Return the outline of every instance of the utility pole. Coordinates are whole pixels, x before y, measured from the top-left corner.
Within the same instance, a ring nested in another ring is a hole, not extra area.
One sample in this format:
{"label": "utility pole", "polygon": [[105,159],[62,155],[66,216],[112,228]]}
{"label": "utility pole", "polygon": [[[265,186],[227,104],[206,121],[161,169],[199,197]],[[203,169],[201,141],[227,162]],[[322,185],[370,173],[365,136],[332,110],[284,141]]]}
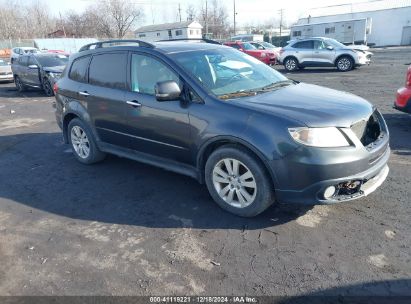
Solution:
{"label": "utility pole", "polygon": [[236,34],[236,13],[237,15],[236,10],[236,2],[237,1],[233,0],[234,2],[234,13],[233,11],[234,15],[233,13],[234,21],[234,29],[233,27],[234,31],[234,37]]}
{"label": "utility pole", "polygon": [[178,4],[179,18],[180,22],[182,22],[181,8],[180,3]]}
{"label": "utility pole", "polygon": [[207,34],[208,36],[208,5],[207,0],[205,2],[205,28],[206,34],[205,32],[205,37],[208,38]]}
{"label": "utility pole", "polygon": [[280,9],[279,12],[280,10],[280,38],[281,40],[282,32],[283,16],[283,13],[284,9]]}

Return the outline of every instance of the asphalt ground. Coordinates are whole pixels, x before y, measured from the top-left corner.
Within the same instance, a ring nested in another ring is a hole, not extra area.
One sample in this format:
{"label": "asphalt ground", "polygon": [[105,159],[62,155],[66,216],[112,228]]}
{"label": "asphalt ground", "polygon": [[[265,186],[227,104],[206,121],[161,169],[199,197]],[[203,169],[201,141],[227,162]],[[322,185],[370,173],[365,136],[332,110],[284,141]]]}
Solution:
{"label": "asphalt ground", "polygon": [[365,98],[377,106],[383,114],[390,129],[392,154],[389,162],[390,173],[385,183],[370,196],[354,201],[333,205],[311,207],[275,205],[259,216],[251,219],[239,218],[223,211],[213,202],[205,187],[191,178],[114,156],[97,165],[85,166],[75,160],[69,147],[63,144],[61,134],[54,120],[53,98],[47,98],[39,91],[17,93],[14,84],[0,84],[0,295],[266,295],[312,295],[331,294],[354,295],[411,295],[411,116],[392,109],[396,89],[404,85],[407,65],[411,63],[411,48],[376,49],[372,64],[344,73],[331,69],[307,69],[286,75],[290,78],[350,92]]}

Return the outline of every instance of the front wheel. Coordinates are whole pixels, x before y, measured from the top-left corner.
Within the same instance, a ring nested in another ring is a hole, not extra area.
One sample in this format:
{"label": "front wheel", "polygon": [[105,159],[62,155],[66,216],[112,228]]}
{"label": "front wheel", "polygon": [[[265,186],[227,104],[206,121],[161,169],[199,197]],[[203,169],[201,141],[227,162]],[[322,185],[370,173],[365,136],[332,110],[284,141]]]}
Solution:
{"label": "front wheel", "polygon": [[255,155],[244,149],[233,145],[220,148],[211,154],[207,161],[205,171],[205,178],[207,186],[211,196],[220,207],[234,214],[244,217],[250,217],[258,215],[269,207],[275,200],[273,185],[261,162],[257,159]]}
{"label": "front wheel", "polygon": [[105,158],[105,154],[99,150],[94,139],[94,137],[90,129],[84,122],[77,118],[73,118],[70,122],[68,126],[68,134],[69,142],[71,146],[76,159],[82,163],[86,164],[90,164],[98,162]]}
{"label": "front wheel", "polygon": [[342,56],[337,60],[336,65],[338,70],[343,72],[352,70],[354,68],[354,64],[353,60],[350,57],[346,56]]}

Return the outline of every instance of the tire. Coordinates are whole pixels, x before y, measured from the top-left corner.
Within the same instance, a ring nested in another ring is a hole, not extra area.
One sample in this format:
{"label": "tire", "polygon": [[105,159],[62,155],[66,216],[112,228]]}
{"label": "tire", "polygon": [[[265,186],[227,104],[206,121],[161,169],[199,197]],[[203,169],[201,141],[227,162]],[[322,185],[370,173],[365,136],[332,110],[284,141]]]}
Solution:
{"label": "tire", "polygon": [[284,67],[286,70],[290,72],[295,71],[298,69],[298,62],[296,58],[292,57],[288,58],[286,58],[284,62]]}
{"label": "tire", "polygon": [[96,163],[101,161],[106,157],[105,153],[101,152],[97,146],[92,132],[90,128],[84,122],[77,118],[73,118],[70,122],[68,126],[68,138],[74,155],[78,161],[84,164],[91,164]]}
{"label": "tire", "polygon": [[341,56],[341,57],[337,59],[336,64],[337,69],[340,71],[344,72],[352,70],[354,67],[354,62],[352,58],[348,56]]}
{"label": "tire", "polygon": [[26,91],[26,87],[21,81],[19,77],[20,76],[15,76],[15,80],[14,80],[16,87],[19,92],[23,92]]}
{"label": "tire", "polygon": [[[208,190],[215,202],[223,209],[229,212],[242,217],[252,217],[261,213],[274,203],[275,199],[274,188],[270,178],[260,161],[256,156],[244,148],[234,145],[228,145],[220,148],[213,152],[207,160],[205,168],[205,179]],[[234,166],[234,162],[237,162],[238,166]],[[236,171],[235,167],[239,168]],[[227,167],[227,163],[230,168]]]}
{"label": "tire", "polygon": [[50,97],[54,96],[54,92],[50,82],[47,78],[44,78],[43,81],[43,89],[46,95],[46,96]]}

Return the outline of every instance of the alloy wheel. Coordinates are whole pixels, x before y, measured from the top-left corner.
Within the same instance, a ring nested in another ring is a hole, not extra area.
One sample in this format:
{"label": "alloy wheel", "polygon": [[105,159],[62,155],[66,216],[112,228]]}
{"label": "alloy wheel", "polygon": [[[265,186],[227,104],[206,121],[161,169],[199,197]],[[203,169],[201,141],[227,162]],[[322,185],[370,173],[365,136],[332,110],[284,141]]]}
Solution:
{"label": "alloy wheel", "polygon": [[53,90],[49,81],[47,80],[45,80],[44,83],[44,90],[47,96],[53,96]]}
{"label": "alloy wheel", "polygon": [[350,69],[351,67],[351,61],[347,58],[343,58],[338,61],[338,68],[343,71],[346,71]]}
{"label": "alloy wheel", "polygon": [[221,199],[222,199],[228,204],[237,208],[244,208],[250,205],[254,202],[257,192],[257,184],[254,175],[248,167],[240,161],[232,158],[225,158],[218,162],[214,167],[212,174],[212,179],[214,187]]}
{"label": "alloy wheel", "polygon": [[70,135],[71,133],[71,141],[73,148],[78,156],[84,159],[85,159],[89,156],[90,152],[90,144],[87,136],[85,132],[82,128],[78,126],[74,126],[71,130]]}

